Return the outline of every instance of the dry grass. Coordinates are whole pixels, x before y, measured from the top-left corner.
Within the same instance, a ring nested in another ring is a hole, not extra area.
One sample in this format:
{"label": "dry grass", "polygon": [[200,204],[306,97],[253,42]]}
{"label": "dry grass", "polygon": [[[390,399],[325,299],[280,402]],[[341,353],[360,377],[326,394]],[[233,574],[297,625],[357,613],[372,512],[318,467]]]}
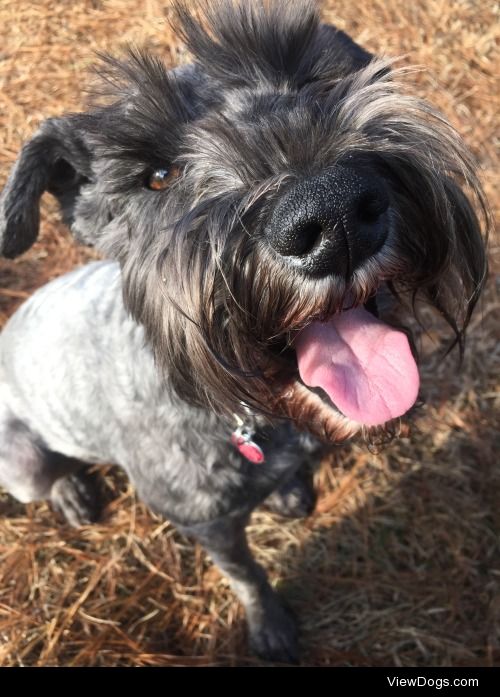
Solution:
{"label": "dry grass", "polygon": [[[250,532],[253,548],[302,619],[305,665],[500,665],[500,494],[498,392],[499,353],[499,303],[494,274],[474,321],[463,371],[459,375],[454,358],[441,361],[438,331],[424,340],[423,393],[427,400],[410,436],[376,457],[356,445],[339,448],[317,477],[321,495],[317,513],[306,522],[288,522],[264,513],[255,514]],[[219,573],[166,523],[151,515],[137,499],[121,475],[112,470],[105,474],[110,500],[101,524],[76,531],[57,524],[47,504],[23,506],[0,493],[0,665],[237,665],[258,663],[246,655],[242,612]],[[119,50],[127,41],[145,45],[176,61],[179,47],[164,23],[166,2],[154,0],[2,0],[0,7],[0,164],[3,179],[22,142],[46,116],[80,108],[86,71],[96,49]],[[439,105],[463,133],[481,161],[485,185],[493,206],[499,206],[495,138],[498,134],[498,86],[494,81],[498,24],[494,3],[487,0],[359,0],[325,1],[325,15],[373,51],[406,56],[404,62],[425,65],[429,70],[415,77],[419,91]],[[92,253],[74,246],[58,222],[53,203],[47,199],[41,241],[20,260],[0,263],[0,322],[35,288],[89,258]]]}

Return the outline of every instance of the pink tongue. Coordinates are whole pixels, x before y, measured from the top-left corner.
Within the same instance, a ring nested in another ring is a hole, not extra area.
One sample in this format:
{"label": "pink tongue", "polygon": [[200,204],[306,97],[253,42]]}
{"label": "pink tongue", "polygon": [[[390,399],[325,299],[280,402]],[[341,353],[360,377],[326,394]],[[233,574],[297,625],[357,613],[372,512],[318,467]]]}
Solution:
{"label": "pink tongue", "polygon": [[300,332],[295,342],[299,371],[302,380],[308,387],[320,387],[327,393],[333,403],[346,417],[369,426],[377,425],[404,414],[415,402],[419,388],[419,374],[406,337],[402,332],[394,330],[363,309],[359,308],[343,312],[324,323],[313,322]]}

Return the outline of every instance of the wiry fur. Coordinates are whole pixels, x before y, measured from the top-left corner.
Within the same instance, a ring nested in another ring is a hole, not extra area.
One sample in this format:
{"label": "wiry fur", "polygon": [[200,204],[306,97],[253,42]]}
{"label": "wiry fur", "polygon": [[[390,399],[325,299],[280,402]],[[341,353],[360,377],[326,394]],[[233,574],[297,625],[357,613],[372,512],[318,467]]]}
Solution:
{"label": "wiry fur", "polygon": [[[76,237],[119,262],[122,286],[117,285],[115,266],[83,273],[68,284],[84,293],[79,322],[62,302],[57,304],[64,346],[74,348],[64,360],[76,376],[59,390],[70,418],[65,427],[42,414],[46,394],[28,401],[29,353],[21,336],[36,342],[38,311],[13,322],[2,339],[4,400],[0,478],[17,496],[32,469],[21,464],[14,478],[10,462],[20,460],[9,434],[20,420],[28,430],[28,459],[23,438],[23,463],[31,459],[51,472],[50,485],[60,477],[60,455],[83,460],[116,461],[126,468],[147,503],[195,533],[231,577],[247,609],[253,644],[262,655],[283,659],[295,656],[292,625],[247,551],[243,530],[249,512],[279,485],[289,486],[295,472],[310,456],[311,446],[283,418],[329,442],[353,436],[362,427],[326,405],[321,396],[299,383],[292,345],[297,332],[314,319],[324,319],[348,305],[366,305],[384,285],[405,308],[420,298],[434,305],[450,325],[462,350],[465,330],[485,279],[486,263],[478,211],[487,228],[487,208],[473,160],[457,133],[433,107],[407,92],[400,84],[408,72],[370,55],[339,30],[321,24],[315,5],[308,1],[218,2],[176,5],[180,31],[192,53],[194,63],[169,72],[157,58],[135,50],[124,61],[106,58],[96,104],[86,113],[47,120],[23,150],[0,198],[0,238],[3,254],[13,258],[36,240],[39,197],[47,189],[59,199],[65,219]],[[266,239],[266,223],[279,202],[298,182],[341,167],[378,181],[390,195],[387,238],[382,247],[348,275],[332,272],[320,278],[308,275],[275,252]],[[250,423],[266,442],[266,467],[256,472],[228,444],[234,415]],[[165,191],[151,191],[144,184],[156,168],[174,166],[180,174]],[[117,364],[102,368],[99,355],[116,355]],[[90,279],[108,300],[96,305]],[[23,381],[7,377],[24,360]],[[45,359],[36,362],[38,379],[44,372]],[[104,383],[105,399],[97,396]]]}

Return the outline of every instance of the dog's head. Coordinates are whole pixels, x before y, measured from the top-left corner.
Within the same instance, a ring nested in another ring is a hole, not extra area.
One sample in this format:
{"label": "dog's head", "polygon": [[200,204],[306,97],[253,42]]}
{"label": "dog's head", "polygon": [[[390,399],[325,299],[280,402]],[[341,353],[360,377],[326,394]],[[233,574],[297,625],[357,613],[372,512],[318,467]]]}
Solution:
{"label": "dog's head", "polygon": [[159,365],[180,397],[223,413],[244,414],[248,409],[276,416],[285,415],[318,434],[334,440],[400,416],[411,407],[418,393],[418,372],[406,336],[376,318],[377,291],[384,286],[399,300],[425,298],[445,316],[460,343],[485,277],[484,245],[474,207],[487,211],[472,159],[456,132],[434,108],[403,91],[389,62],[375,59],[340,31],[322,24],[310,0],[255,2],[221,0],[197,5],[198,19],[182,1],[176,4],[180,30],[195,59],[193,63],[169,72],[157,58],[135,51],[124,61],[107,60],[102,76],[110,99],[86,113],[48,120],[22,151],[0,200],[0,237],[4,256],[14,257],[31,246],[38,232],[40,194],[46,189],[55,195],[75,236],[121,262],[126,306],[145,328]]}

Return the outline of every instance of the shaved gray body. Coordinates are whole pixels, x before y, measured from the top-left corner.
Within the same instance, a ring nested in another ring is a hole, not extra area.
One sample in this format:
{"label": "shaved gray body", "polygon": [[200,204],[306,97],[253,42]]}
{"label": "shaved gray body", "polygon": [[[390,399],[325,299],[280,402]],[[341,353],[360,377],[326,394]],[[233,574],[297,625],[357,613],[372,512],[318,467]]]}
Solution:
{"label": "shaved gray body", "polygon": [[[142,328],[129,316],[123,304],[120,271],[116,262],[98,262],[79,269],[52,282],[35,293],[10,320],[0,336],[0,397],[5,423],[20,421],[37,437],[44,449],[89,463],[115,463],[123,467],[148,505],[179,523],[195,523],[207,521],[239,508],[251,510],[301,463],[296,452],[298,437],[288,425],[273,430],[273,439],[266,442],[266,429],[261,426],[260,433],[266,457],[265,466],[254,465],[238,454],[230,439],[235,425],[207,410],[190,407],[172,394],[161,380]],[[8,488],[16,464],[0,459],[0,483]],[[17,472],[27,491],[32,487],[26,472]],[[17,498],[26,499],[21,487]]]}

